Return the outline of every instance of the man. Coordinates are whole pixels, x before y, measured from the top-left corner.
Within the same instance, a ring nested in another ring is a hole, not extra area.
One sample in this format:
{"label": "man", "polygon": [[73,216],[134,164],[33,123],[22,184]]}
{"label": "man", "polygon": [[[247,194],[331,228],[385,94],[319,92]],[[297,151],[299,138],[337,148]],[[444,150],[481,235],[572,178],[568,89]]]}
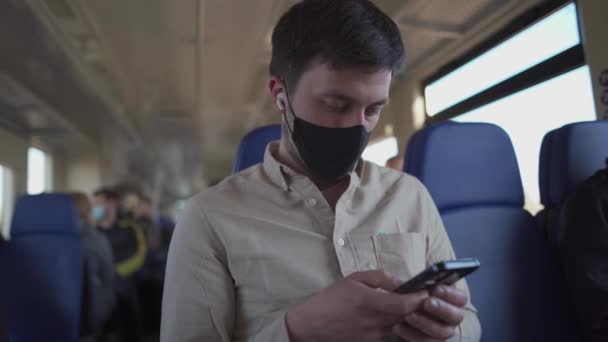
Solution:
{"label": "man", "polygon": [[110,189],[101,189],[94,192],[94,199],[93,216],[97,224],[98,229],[107,237],[110,242],[114,258],[114,266],[116,273],[114,282],[117,298],[116,309],[112,316],[109,330],[118,329],[124,341],[140,341],[143,337],[143,330],[138,295],[134,276],[144,265],[146,254],[146,243],[143,231],[135,221],[133,215],[122,212],[120,206],[120,197],[118,193]]}
{"label": "man", "polygon": [[113,286],[114,268],[111,245],[105,236],[92,226],[91,217],[91,203],[89,199],[84,193],[76,192],[70,194],[77,210],[80,226],[80,234],[84,268],[83,294],[80,324],[80,336],[93,340],[97,337],[102,335],[104,327],[114,308],[115,300],[115,294]]}
{"label": "man", "polygon": [[412,277],[431,264],[455,257],[437,211],[428,193],[418,181],[407,175],[362,161],[360,156],[387,100],[392,76],[403,65],[404,53],[399,31],[392,20],[367,0],[306,0],[295,5],[281,18],[274,31],[269,88],[276,109],[283,118],[281,141],[269,144],[262,164],[246,170],[191,199],[181,215],[170,248],[163,302],[161,341],[378,341],[395,338],[411,341],[477,341],[480,337],[480,327],[464,281],[452,286],[405,295],[390,293],[403,281]]}
{"label": "man", "polygon": [[107,236],[112,246],[114,256],[116,272],[123,278],[128,278],[134,274],[142,267],[145,260],[146,250],[146,245],[144,233],[140,226],[135,222],[135,218],[125,213],[121,212],[120,205],[120,196],[115,191],[108,189],[100,189],[94,193],[94,199],[93,216],[100,231]]}
{"label": "man", "polygon": [[153,251],[155,252],[159,250],[161,241],[160,240],[160,231],[159,227],[155,223],[152,204],[150,199],[144,196],[142,196],[139,200],[134,210],[134,214],[137,222],[143,230],[146,239],[146,243],[149,251]]}
{"label": "man", "polygon": [[151,200],[144,195],[140,195],[134,210],[134,214],[136,221],[142,229],[146,238],[147,250],[146,262],[137,277],[137,285],[143,317],[144,329],[147,334],[158,336],[160,329],[161,306],[164,277],[164,273],[166,266],[166,252],[162,250],[161,241],[160,228],[156,223],[154,217],[154,211]]}

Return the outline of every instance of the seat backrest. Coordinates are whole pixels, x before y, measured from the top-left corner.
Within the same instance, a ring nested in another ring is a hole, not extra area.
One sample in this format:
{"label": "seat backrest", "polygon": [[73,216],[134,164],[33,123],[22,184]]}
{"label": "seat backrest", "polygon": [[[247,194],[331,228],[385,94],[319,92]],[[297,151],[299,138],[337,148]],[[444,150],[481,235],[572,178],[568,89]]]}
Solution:
{"label": "seat backrest", "polygon": [[0,342],[9,342],[6,333],[2,316],[0,314]]}
{"label": "seat backrest", "polygon": [[[598,309],[606,299],[601,297],[605,292],[594,286],[595,281],[601,282],[601,277],[595,277],[594,269],[600,270],[594,265],[602,265],[601,238],[593,234],[593,229],[602,222],[601,209],[592,206],[600,200],[594,197],[587,184],[587,191],[579,187],[599,170],[605,168],[608,157],[608,121],[591,121],[569,124],[547,133],[543,140],[539,168],[539,185],[541,200],[545,208],[538,216],[538,220],[543,223],[549,239],[555,247],[556,253],[560,256],[563,270],[567,277],[572,301],[578,310],[578,317],[587,339],[591,339],[590,335],[595,316],[601,315]],[[590,246],[595,242],[599,242],[598,246]],[[591,183],[603,184],[597,180]]]}
{"label": "seat backrest", "polygon": [[608,156],[608,121],[592,121],[569,124],[550,132],[544,137],[541,152],[539,168],[539,185],[542,204],[549,209],[559,207],[562,203],[582,181],[591,176],[597,171],[606,167],[606,160]]}
{"label": "seat backrest", "polygon": [[565,295],[564,285],[558,270],[557,261],[551,258],[547,244],[531,215],[523,209],[524,198],[521,180],[515,154],[508,135],[498,126],[481,123],[467,123],[459,124],[450,122],[433,125],[415,134],[408,145],[405,171],[419,178],[428,189],[438,208],[456,253],[460,257],[477,257],[481,263],[481,269],[467,278],[482,327],[484,341],[576,341],[575,327],[570,321],[571,315]]}
{"label": "seat backrest", "polygon": [[281,139],[281,125],[270,125],[254,129],[244,137],[242,139],[238,147],[236,158],[233,166],[232,173],[234,174],[249,167],[262,162],[263,160],[266,147],[270,142]]}
{"label": "seat backrest", "polygon": [[81,307],[82,279],[82,261],[77,213],[69,196],[60,194],[44,194],[32,196],[23,196],[17,201],[11,227],[11,240],[0,247],[0,315],[4,317],[7,334],[11,342],[30,341],[77,341],[79,333],[79,319]]}

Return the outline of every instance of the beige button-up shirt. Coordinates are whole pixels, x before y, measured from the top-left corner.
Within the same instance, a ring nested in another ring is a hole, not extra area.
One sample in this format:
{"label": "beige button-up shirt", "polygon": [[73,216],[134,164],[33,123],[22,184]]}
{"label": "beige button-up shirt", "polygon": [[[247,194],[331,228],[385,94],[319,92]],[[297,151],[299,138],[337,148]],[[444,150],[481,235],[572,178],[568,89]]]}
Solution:
{"label": "beige button-up shirt", "polygon": [[[249,168],[192,198],[182,213],[174,233],[169,252],[163,302],[161,342],[209,341],[277,342],[289,341],[284,318],[288,310],[348,274],[362,270],[382,269],[404,280],[411,278],[433,263],[456,258],[436,208],[424,186],[413,177],[367,162],[360,162],[356,170],[350,173],[350,184],[333,211],[317,187],[306,177],[296,173],[275,159],[279,147],[276,142],[269,145],[262,164]],[[463,341],[478,341],[481,333],[475,309],[469,304],[461,328]],[[456,285],[468,291],[465,281]]]}

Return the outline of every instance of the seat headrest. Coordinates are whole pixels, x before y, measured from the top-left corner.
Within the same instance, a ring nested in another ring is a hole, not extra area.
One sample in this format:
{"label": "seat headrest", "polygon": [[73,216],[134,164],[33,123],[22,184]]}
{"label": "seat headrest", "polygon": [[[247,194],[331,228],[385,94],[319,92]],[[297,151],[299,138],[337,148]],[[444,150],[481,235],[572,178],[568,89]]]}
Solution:
{"label": "seat headrest", "polygon": [[590,121],[570,124],[550,132],[544,137],[541,152],[539,170],[539,184],[542,204],[548,207],[558,207],[576,187],[576,186],[599,170],[606,167],[606,160],[608,156],[608,121]]}
{"label": "seat headrest", "polygon": [[11,225],[11,237],[13,238],[29,234],[79,234],[77,212],[70,196],[63,194],[41,194],[39,195],[25,195],[19,198],[15,206],[13,218]]}
{"label": "seat headrest", "polygon": [[463,123],[445,122],[430,126],[416,133],[408,144],[405,161],[404,171],[420,179],[430,192],[439,210],[478,205],[499,205],[523,207],[524,199],[522,184],[514,149],[506,132],[496,125],[484,123]]}
{"label": "seat headrest", "polygon": [[271,142],[280,139],[281,135],[281,125],[270,125],[254,129],[244,137],[242,139],[239,145],[234,165],[232,171],[233,174],[237,173],[247,168],[263,161],[266,146]]}

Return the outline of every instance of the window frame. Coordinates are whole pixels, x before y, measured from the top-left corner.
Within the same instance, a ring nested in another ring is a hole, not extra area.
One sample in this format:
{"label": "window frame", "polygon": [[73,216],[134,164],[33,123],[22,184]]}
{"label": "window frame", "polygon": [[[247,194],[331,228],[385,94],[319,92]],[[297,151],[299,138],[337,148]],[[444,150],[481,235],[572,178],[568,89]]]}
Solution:
{"label": "window frame", "polygon": [[[534,66],[508,78],[445,109],[431,116],[426,112],[425,125],[448,120],[486,105],[576,69],[586,64],[584,51],[581,38],[580,43]],[[518,17],[503,29],[463,55],[442,67],[437,72],[422,81],[420,91],[423,95],[427,86],[460,68],[474,59],[480,56],[563,8],[572,3],[576,6],[576,1],[568,0],[552,0],[535,7]],[[580,37],[581,35],[580,20],[577,7],[577,15]]]}

